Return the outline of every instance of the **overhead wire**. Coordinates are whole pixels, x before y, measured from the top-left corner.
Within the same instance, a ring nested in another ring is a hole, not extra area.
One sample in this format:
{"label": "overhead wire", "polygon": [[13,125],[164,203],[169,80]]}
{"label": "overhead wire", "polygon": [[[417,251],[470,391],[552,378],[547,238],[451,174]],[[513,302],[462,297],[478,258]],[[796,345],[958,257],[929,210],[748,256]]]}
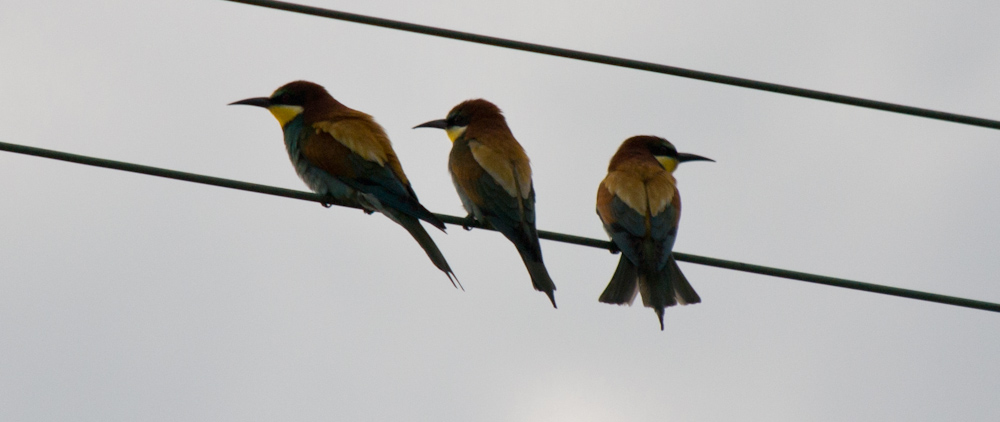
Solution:
{"label": "overhead wire", "polygon": [[658,73],[770,92],[897,113],[1000,130],[1000,121],[850,96],[700,71],[671,66],[598,54],[519,41],[374,17],[304,5],[272,0],[223,0],[233,2],[380,27],[476,43],[530,52]]}
{"label": "overhead wire", "polygon": [[[334,205],[355,208],[359,207],[344,203],[330,196],[197,174],[52,150],[10,143],[0,142],[0,150],[33,156],[178,180],[321,203],[326,206]],[[996,312],[1000,312],[1000,304],[964,298],[862,282],[782,269],[676,252],[672,252],[678,261],[801,281],[912,299]],[[614,252],[618,250],[612,242],[555,232],[538,230],[539,237],[548,240],[608,250]],[[448,224],[492,230],[466,218],[434,213],[438,218]]]}
{"label": "overhead wire", "polygon": [[[995,129],[1000,129],[999,121],[824,92],[646,62],[457,31],[273,0],[224,0],[240,3],[340,20],[525,51],[670,75],[843,104]],[[0,150],[106,168],[283,197],[316,202],[329,206],[333,205],[358,208],[329,196],[215,177],[14,144],[0,142]],[[678,261],[844,288],[995,312],[1000,312],[1000,304],[794,271],[682,253],[673,252]],[[560,242],[616,251],[614,244],[608,241],[554,232],[539,230],[539,238]],[[465,218],[440,214],[434,214],[447,224],[493,230]]]}

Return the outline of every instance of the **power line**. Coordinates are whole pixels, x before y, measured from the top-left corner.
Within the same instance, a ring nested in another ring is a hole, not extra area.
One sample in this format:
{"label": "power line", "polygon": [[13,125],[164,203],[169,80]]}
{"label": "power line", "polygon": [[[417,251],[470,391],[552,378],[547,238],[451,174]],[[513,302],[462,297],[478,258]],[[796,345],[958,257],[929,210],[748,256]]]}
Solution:
{"label": "power line", "polygon": [[[299,191],[160,168],[98,158],[15,144],[0,142],[0,150],[40,157],[179,180],[271,195],[316,202],[326,205],[335,205],[356,208],[356,206],[345,204],[332,197]],[[863,291],[995,312],[1000,312],[1000,304],[976,300],[868,283],[725,260],[682,253],[674,252],[675,258],[680,261],[721,268]],[[612,242],[561,233],[538,230],[540,238],[554,241],[616,251]],[[434,215],[449,224],[492,230],[461,217],[439,214]]]}
{"label": "power line", "polygon": [[628,68],[771,92],[885,111],[996,129],[1000,129],[1000,121],[885,102],[735,77],[640,61],[494,37],[368,16],[273,0],[224,0],[233,2],[363,24],[482,44]]}

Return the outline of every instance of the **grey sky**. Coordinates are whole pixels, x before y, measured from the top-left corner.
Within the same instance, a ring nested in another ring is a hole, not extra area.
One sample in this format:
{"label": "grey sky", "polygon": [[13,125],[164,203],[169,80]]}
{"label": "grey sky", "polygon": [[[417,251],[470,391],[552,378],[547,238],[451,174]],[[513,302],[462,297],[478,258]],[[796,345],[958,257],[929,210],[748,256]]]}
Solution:
{"label": "grey sky", "polygon": [[[468,291],[455,291],[403,229],[379,215],[0,152],[0,408],[0,421],[167,421],[330,420],[541,421],[738,420],[885,421],[996,420],[1000,415],[1000,315],[680,263],[704,303],[666,310],[663,333],[650,309],[597,303],[619,259],[604,251],[543,241],[546,263],[557,286],[558,311],[533,289],[512,245],[495,233],[450,228],[432,235]],[[0,140],[302,190],[288,160],[278,124],[265,111],[226,103],[271,92],[285,82],[301,78],[322,84],[342,103],[373,115],[386,129],[422,203],[435,212],[464,215],[446,170],[449,142],[442,132],[409,128],[440,117],[463,99],[483,97],[497,104],[533,161],[539,228],[605,238],[592,203],[609,158],[623,139],[636,134],[663,135],[683,151],[714,158],[718,163],[686,163],[676,173],[685,208],[675,250],[996,302],[1000,301],[1000,198],[1000,131],[935,121],[423,36],[218,1],[0,1]],[[795,2],[313,1],[324,7],[995,119],[1000,118],[1000,2]]]}

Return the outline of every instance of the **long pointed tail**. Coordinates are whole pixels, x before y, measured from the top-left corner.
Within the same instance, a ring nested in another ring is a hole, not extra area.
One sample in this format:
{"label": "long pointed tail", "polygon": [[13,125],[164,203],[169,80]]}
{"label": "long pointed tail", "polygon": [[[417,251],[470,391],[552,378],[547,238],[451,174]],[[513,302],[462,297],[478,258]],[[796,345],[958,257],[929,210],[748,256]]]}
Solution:
{"label": "long pointed tail", "polygon": [[549,298],[554,308],[557,308],[554,297],[554,293],[556,287],[547,270],[541,258],[540,252],[536,259],[529,254],[519,248],[518,250],[529,274],[534,288],[539,291],[545,292]]}
{"label": "long pointed tail", "polygon": [[393,220],[405,228],[424,250],[434,265],[448,276],[449,279],[456,288],[460,288],[464,291],[463,287],[451,269],[445,258],[428,233],[420,223],[418,219],[403,213],[390,211],[385,214]]}
{"label": "long pointed tail", "polygon": [[653,308],[657,314],[662,330],[664,329],[663,320],[664,308],[672,306],[699,303],[701,299],[680,270],[673,256],[671,254],[665,267],[658,270],[647,269],[641,272],[639,283],[639,291],[643,299],[644,306]]}
{"label": "long pointed tail", "polygon": [[523,261],[530,276],[534,289],[546,293],[553,306],[557,308],[554,296],[556,287],[543,262],[541,249],[534,225],[521,221],[517,221],[497,215],[485,214],[485,222],[502,233],[516,248]]}

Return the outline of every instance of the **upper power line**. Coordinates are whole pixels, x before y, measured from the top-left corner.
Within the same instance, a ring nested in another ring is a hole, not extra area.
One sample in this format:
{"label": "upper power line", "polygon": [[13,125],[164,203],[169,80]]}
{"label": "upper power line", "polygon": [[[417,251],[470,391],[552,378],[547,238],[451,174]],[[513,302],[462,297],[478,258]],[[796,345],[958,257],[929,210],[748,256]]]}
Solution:
{"label": "upper power line", "polygon": [[964,124],[995,129],[1000,129],[1000,121],[891,103],[819,91],[711,73],[628,59],[530,43],[380,18],[273,0],[224,0],[240,3],[381,27],[531,52],[664,74],[813,99]]}

